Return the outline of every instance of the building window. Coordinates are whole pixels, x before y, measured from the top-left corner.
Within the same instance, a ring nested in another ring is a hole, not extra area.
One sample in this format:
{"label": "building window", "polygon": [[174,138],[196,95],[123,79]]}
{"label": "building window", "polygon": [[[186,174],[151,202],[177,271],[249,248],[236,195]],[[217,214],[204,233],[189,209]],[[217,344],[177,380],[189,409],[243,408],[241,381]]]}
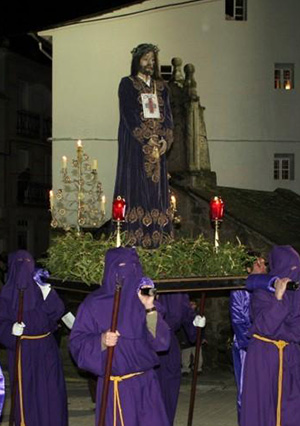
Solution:
{"label": "building window", "polygon": [[274,180],[294,180],[294,154],[274,154]]}
{"label": "building window", "polygon": [[275,63],[274,68],[274,88],[277,89],[290,90],[294,88],[294,64]]}
{"label": "building window", "polygon": [[166,81],[169,81],[172,75],[172,66],[170,65],[161,65],[160,68],[161,77]]}
{"label": "building window", "polygon": [[245,21],[246,21],[247,17],[247,0],[225,0],[225,12],[226,20]]}

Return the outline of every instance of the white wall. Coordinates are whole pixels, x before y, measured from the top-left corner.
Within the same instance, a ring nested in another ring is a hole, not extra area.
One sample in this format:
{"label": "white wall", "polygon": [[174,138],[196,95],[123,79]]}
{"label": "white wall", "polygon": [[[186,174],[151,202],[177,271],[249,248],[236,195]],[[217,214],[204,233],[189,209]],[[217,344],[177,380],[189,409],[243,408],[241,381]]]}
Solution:
{"label": "white wall", "polygon": [[[296,72],[295,82],[297,87],[297,73],[300,62],[300,33],[298,22],[300,3],[296,0],[248,0],[248,18],[246,22],[226,21],[224,0],[211,0],[178,6],[174,0],[151,0],[102,17],[97,21],[52,30],[43,33],[53,35],[53,135],[55,140],[53,146],[53,160],[54,186],[61,186],[59,173],[61,156],[75,153],[75,142],[63,138],[83,139],[88,153],[99,160],[99,173],[110,204],[113,190],[117,152],[118,103],[117,90],[121,77],[129,74],[132,47],[142,42],[150,42],[160,45],[160,64],[170,64],[172,57],[181,57],[184,64],[193,63],[196,68],[196,77],[201,103],[206,107],[205,116],[210,147],[212,167],[217,173],[219,185],[268,190],[274,190],[279,184],[273,180],[273,156],[275,152],[296,153],[296,180],[284,183],[286,187],[300,192],[299,164],[300,150],[300,121],[298,115],[300,104],[299,90],[277,91],[273,89],[273,74],[274,62],[294,63]],[[123,17],[115,16],[143,10],[174,2],[174,7]]]}

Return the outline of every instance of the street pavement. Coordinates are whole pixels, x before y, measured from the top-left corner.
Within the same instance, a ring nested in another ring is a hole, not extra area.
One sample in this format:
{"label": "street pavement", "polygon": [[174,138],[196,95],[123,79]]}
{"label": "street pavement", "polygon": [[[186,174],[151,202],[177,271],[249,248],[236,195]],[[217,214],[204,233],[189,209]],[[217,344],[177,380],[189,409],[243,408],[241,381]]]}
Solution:
{"label": "street pavement", "polygon": [[[213,371],[213,372],[205,372],[199,376],[196,395],[193,422],[193,426],[237,426],[235,402],[236,393],[232,373],[228,372]],[[94,426],[94,405],[91,400],[89,393],[86,379],[79,377],[66,377],[68,396],[69,420],[69,426]],[[177,413],[174,426],[186,426],[188,417],[189,404],[191,380],[191,376],[183,378],[180,393]],[[8,417],[10,401],[7,396],[1,426],[8,426]],[[7,386],[5,394],[9,395],[9,389]]]}
{"label": "street pavement", "polygon": [[[228,370],[215,370],[209,371],[205,369],[198,377],[193,420],[193,426],[237,426],[235,401],[236,395],[233,373]],[[94,426],[94,404],[91,399],[89,392],[86,378],[80,375],[71,360],[66,350],[62,352],[68,394],[69,426]],[[190,393],[192,376],[182,377],[182,382],[180,390],[179,401],[174,426],[186,426],[188,417]],[[10,393],[6,367],[6,362],[3,350],[0,350],[0,361],[6,377],[6,400],[3,413],[1,426],[8,426],[8,418],[10,402],[9,393]]]}

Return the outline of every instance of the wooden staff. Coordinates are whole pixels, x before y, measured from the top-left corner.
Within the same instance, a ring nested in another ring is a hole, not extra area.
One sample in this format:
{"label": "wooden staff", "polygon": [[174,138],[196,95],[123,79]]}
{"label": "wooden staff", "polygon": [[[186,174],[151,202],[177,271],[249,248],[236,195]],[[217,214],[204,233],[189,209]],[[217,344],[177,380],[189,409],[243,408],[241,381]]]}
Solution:
{"label": "wooden staff", "polygon": [[[108,395],[110,380],[114,350],[115,346],[107,347],[107,357],[106,361],[105,374],[103,384],[101,402],[101,407],[99,419],[98,426],[105,426],[105,419],[108,397]],[[117,328],[117,324],[119,309],[121,292],[122,286],[118,283],[115,290],[113,308],[111,325],[110,332],[116,332]]]}
{"label": "wooden staff", "polygon": [[[17,391],[17,387],[19,382],[18,367],[21,341],[20,336],[17,336],[16,339],[15,360],[14,369],[14,376],[11,397],[11,401],[9,421],[9,426],[13,426],[15,422],[15,404]],[[18,323],[22,323],[23,317],[23,309],[24,293],[24,289],[19,289],[18,294],[18,308],[17,321]]]}
{"label": "wooden staff", "polygon": [[[196,342],[196,347],[194,361],[193,377],[192,382],[190,397],[190,402],[188,420],[187,426],[192,426],[193,418],[194,407],[196,391],[197,381],[197,376],[199,361],[200,351],[201,345],[202,329],[201,327],[197,327]],[[205,303],[205,292],[202,292],[200,304],[200,310],[199,314],[202,316],[204,315]]]}

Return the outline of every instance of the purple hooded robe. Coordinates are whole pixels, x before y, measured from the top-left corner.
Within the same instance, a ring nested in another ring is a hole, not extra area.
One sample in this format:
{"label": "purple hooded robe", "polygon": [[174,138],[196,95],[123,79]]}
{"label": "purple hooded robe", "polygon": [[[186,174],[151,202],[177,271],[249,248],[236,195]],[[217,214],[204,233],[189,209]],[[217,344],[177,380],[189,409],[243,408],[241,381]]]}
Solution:
{"label": "purple hooded robe", "polygon": [[[12,328],[17,319],[19,300],[19,289],[24,289],[23,315],[22,320],[26,326],[23,334],[27,336],[38,336],[51,332],[49,336],[36,339],[22,339],[20,344],[21,348],[22,382],[22,390],[25,422],[27,426],[67,426],[68,422],[66,390],[61,360],[57,344],[52,333],[56,330],[58,321],[64,312],[64,305],[53,288],[44,300],[40,289],[32,277],[34,270],[34,260],[30,254],[22,249],[9,256],[8,267],[8,279],[0,294],[0,342],[6,347],[8,356],[8,365],[11,388],[14,378],[16,341],[17,337],[12,334]],[[20,400],[19,387],[17,387],[15,406],[15,425],[20,426]]]}
{"label": "purple hooded robe", "polygon": [[247,288],[254,289],[251,299],[251,312],[252,326],[249,333],[251,337],[248,348],[245,366],[241,413],[241,426],[276,426],[277,408],[279,368],[279,351],[275,344],[263,341],[253,337],[254,334],[277,341],[282,340],[288,343],[283,350],[283,373],[281,407],[280,411],[281,419],[281,426],[300,426],[300,295],[300,291],[286,291],[282,300],[277,300],[274,294],[257,288],[257,284],[268,281],[272,282],[277,277],[282,278],[287,277],[294,281],[300,281],[300,255],[290,246],[274,246],[269,255],[270,275],[250,275],[247,280]]}
{"label": "purple hooded robe", "polygon": [[243,384],[245,360],[246,358],[247,350],[250,339],[249,334],[249,330],[251,326],[250,311],[250,305],[251,295],[250,290],[252,291],[256,288],[260,288],[274,293],[275,289],[272,286],[274,280],[269,280],[265,283],[263,280],[259,281],[256,280],[255,285],[249,288],[249,281],[248,284],[248,290],[235,290],[230,292],[230,308],[231,324],[234,332],[232,349],[234,372],[237,389],[237,407],[238,423],[240,426],[240,417],[242,397]]}
{"label": "purple hooded robe", "polygon": [[[151,334],[147,327],[145,309],[137,294],[139,283],[143,275],[138,256],[134,248],[127,248],[119,247],[108,251],[106,255],[104,275],[102,287],[89,295],[79,307],[75,322],[71,332],[69,346],[72,354],[79,367],[98,376],[96,404],[96,426],[99,418],[104,373],[106,364],[107,350],[101,349],[101,334],[110,328],[116,279],[122,280],[122,287],[117,329],[121,334],[115,347],[112,365],[112,376],[123,376],[128,374],[141,372],[143,373],[119,382],[119,392],[125,426],[170,426],[167,417],[154,367],[160,363],[156,351],[166,350],[170,343],[170,333],[169,328],[158,311],[155,337]],[[113,386],[111,382],[109,391],[106,415],[106,425],[113,425]],[[117,413],[117,425],[119,425],[119,417]]]}
{"label": "purple hooded robe", "polygon": [[181,380],[181,350],[176,333],[182,326],[192,344],[196,338],[196,328],[192,323],[197,313],[190,307],[189,295],[182,293],[159,295],[159,302],[165,310],[165,320],[171,328],[171,342],[169,350],[160,354],[160,365],[157,371],[162,393],[170,423],[172,426],[174,421],[179,393]]}
{"label": "purple hooded robe", "polygon": [[[162,80],[155,81],[157,88],[153,87],[153,79],[150,87],[138,77],[125,77],[120,81],[119,92],[120,118],[118,137],[119,149],[117,171],[115,186],[114,197],[121,196],[125,198],[127,205],[125,223],[123,227],[128,233],[130,245],[140,245],[146,248],[157,247],[166,237],[172,233],[172,212],[169,206],[169,196],[166,161],[166,153],[157,156],[153,155],[153,148],[151,138],[164,139],[169,149],[173,139],[172,132],[173,124],[167,87]],[[160,114],[160,118],[144,118],[141,95],[145,93],[153,93],[156,89]]]}

